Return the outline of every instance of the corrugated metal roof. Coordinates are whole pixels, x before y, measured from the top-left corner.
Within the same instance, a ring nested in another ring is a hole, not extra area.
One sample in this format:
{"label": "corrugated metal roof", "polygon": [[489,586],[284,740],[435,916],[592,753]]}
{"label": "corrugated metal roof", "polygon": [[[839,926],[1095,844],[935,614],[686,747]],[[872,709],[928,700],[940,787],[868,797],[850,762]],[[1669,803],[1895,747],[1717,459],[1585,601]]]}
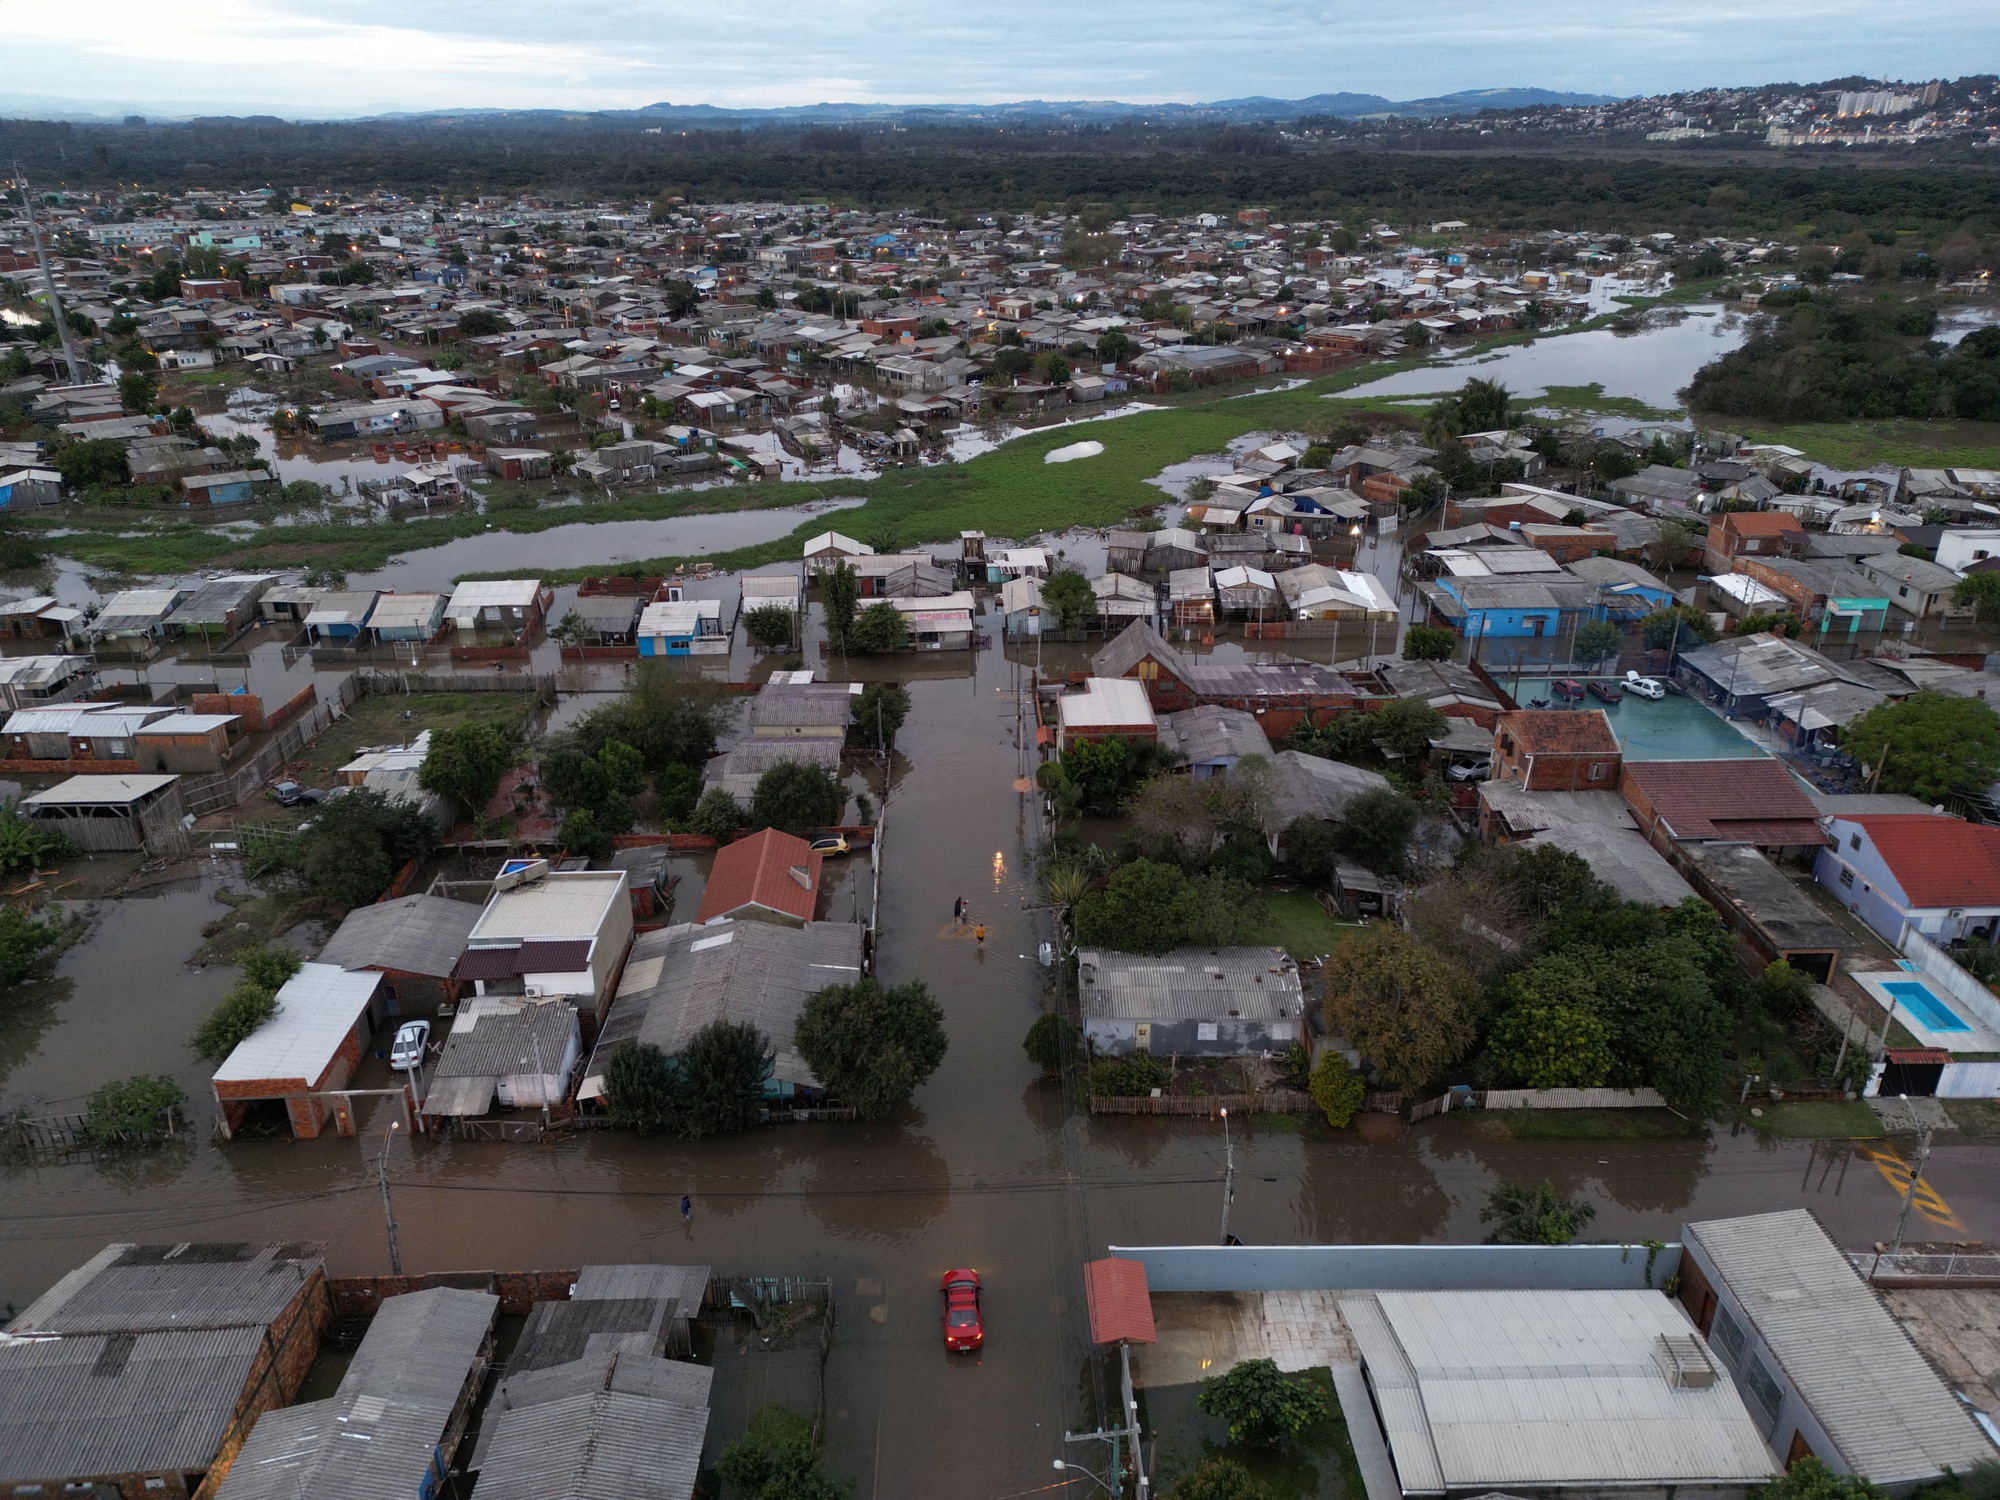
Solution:
{"label": "corrugated metal roof", "polygon": [[433,1090],[425,1102],[425,1113],[442,1113],[437,1086],[450,1079],[480,1079],[489,1082],[531,1071],[521,1066],[521,1059],[540,1056],[542,1068],[555,1070],[578,1031],[577,1012],[561,1000],[528,1000],[517,997],[477,997],[459,1008],[435,1069]]}
{"label": "corrugated metal roof", "polygon": [[1300,973],[1281,948],[1179,949],[1162,955],[1140,955],[1093,949],[1078,952],[1082,1015],[1090,1019],[1215,1020],[1238,1017],[1257,1020],[1293,1018],[1304,1014]]}
{"label": "corrugated metal roof", "polygon": [[176,782],[179,777],[172,775],[79,775],[22,799],[22,807],[43,807],[121,805],[140,800]]}
{"label": "corrugated metal roof", "polygon": [[443,978],[450,975],[480,915],[480,906],[419,893],[351,910],[318,955],[318,961],[348,969],[376,968]]}
{"label": "corrugated metal roof", "polygon": [[1065,731],[1155,724],[1155,717],[1144,684],[1134,679],[1094,677],[1087,681],[1082,691],[1063,694],[1057,701],[1060,724]]}
{"label": "corrugated metal roof", "polygon": [[0,1344],[0,1481],[205,1469],[216,1453],[266,1336],[261,1323],[215,1329],[91,1334]]}
{"label": "corrugated metal roof", "polygon": [[[1708,1384],[1672,1384],[1658,1359],[1662,1339],[1684,1344],[1692,1328],[1676,1302],[1649,1291],[1564,1291],[1384,1292],[1340,1304],[1368,1367],[1406,1493],[1503,1486],[1730,1484],[1760,1483],[1777,1472],[1771,1455],[1733,1385],[1721,1377]],[[1380,1324],[1367,1314],[1372,1301]]]}
{"label": "corrugated metal roof", "polygon": [[[382,594],[376,599],[367,619],[369,629],[429,627],[442,614],[443,596],[435,593],[393,594]],[[330,601],[322,601],[322,609]]]}
{"label": "corrugated metal roof", "polygon": [[382,1304],[333,1398],[263,1414],[235,1461],[219,1493],[219,1500],[295,1500],[334,1495],[360,1500],[404,1500],[425,1491],[424,1477],[436,1459],[440,1439],[492,1328],[500,1300],[488,1293],[438,1288],[386,1299]]}
{"label": "corrugated metal roof", "polygon": [[536,601],[542,585],[538,579],[519,580],[474,580],[458,584],[447,603],[447,614],[454,616],[467,615],[486,608],[532,608]]}
{"label": "corrugated metal roof", "polygon": [[679,1316],[692,1317],[702,1304],[711,1272],[707,1265],[647,1264],[591,1265],[581,1269],[572,1291],[572,1300],[600,1300],[610,1298],[653,1297],[673,1298],[679,1305]]}
{"label": "corrugated metal roof", "polygon": [[217,1082],[296,1082],[308,1087],[317,1083],[381,987],[381,976],[372,972],[351,972],[324,962],[306,963],[278,992],[276,1013],[236,1046],[213,1075]]}
{"label": "corrugated metal roof", "polygon": [[1995,1459],[1995,1451],[1809,1211],[1798,1209],[1687,1225],[1686,1236],[1714,1265],[1726,1290],[1742,1307],[1783,1368],[1779,1374],[1797,1390],[1852,1469],[1885,1486]]}
{"label": "corrugated metal roof", "polygon": [[692,1494],[708,1420],[707,1408],[660,1400],[625,1391],[605,1390],[502,1413],[486,1449],[477,1484],[483,1500],[650,1500]]}
{"label": "corrugated metal roof", "polygon": [[1246,711],[1213,705],[1205,705],[1160,716],[1158,723],[1161,743],[1177,748],[1191,764],[1223,759],[1238,759],[1250,755],[1270,756],[1271,744],[1256,716]]}
{"label": "corrugated metal roof", "polygon": [[616,999],[596,1043],[579,1097],[595,1097],[612,1053],[622,1041],[636,1040],[657,1045],[670,1056],[679,1053],[696,1030],[716,1018],[751,1022],[776,1047],[775,1077],[799,1086],[818,1087],[819,1081],[792,1044],[796,1021],[808,996],[825,987],[852,982],[861,975],[862,931],[855,923],[815,922],[796,928],[765,922],[724,921],[705,927],[683,924],[641,934],[634,943]]}
{"label": "corrugated metal roof", "polygon": [[323,1262],[317,1247],[223,1243],[151,1245],[111,1244],[35,1300],[7,1328],[7,1332],[123,1333],[205,1326],[230,1327],[271,1323]]}

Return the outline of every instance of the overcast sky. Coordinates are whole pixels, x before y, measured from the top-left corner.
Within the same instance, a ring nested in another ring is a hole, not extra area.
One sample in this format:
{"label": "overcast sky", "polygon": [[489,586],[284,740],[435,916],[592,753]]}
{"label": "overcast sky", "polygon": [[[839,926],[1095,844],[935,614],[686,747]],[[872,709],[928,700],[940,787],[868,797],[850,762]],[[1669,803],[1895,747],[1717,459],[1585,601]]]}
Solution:
{"label": "overcast sky", "polygon": [[1857,74],[1914,80],[2000,70],[2000,26],[1992,0],[1314,0],[734,0],[202,0],[0,0],[0,106],[21,113],[28,95],[188,112],[264,111],[314,117],[463,107],[626,108],[656,102],[772,106],[830,101],[981,103],[1033,98],[1204,101],[1257,94],[1287,98],[1345,90],[1411,98],[1482,87],[1525,86],[1616,95]]}

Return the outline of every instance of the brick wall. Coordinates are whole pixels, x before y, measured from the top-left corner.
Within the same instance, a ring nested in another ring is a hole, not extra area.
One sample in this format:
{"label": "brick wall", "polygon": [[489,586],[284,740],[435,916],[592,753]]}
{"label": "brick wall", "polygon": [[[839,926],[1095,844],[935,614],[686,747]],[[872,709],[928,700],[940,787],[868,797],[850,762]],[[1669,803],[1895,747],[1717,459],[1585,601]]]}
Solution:
{"label": "brick wall", "polygon": [[242,720],[245,730],[252,733],[263,732],[269,727],[261,698],[247,693],[231,694],[193,694],[188,712],[198,715],[236,715]]}

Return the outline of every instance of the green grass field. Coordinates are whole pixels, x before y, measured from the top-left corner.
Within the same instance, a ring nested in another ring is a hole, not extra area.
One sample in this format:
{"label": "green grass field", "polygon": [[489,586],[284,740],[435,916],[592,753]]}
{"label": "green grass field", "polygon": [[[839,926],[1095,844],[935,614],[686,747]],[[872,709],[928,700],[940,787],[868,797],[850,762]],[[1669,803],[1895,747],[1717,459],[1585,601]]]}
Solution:
{"label": "green grass field", "polygon": [[536,707],[532,693],[488,693],[366,696],[351,705],[346,715],[302,753],[302,781],[309,785],[331,785],[333,771],[353,758],[362,747],[404,743],[426,728],[435,731],[471,723],[494,725],[512,732],[519,729]]}
{"label": "green grass field", "polygon": [[1265,892],[1260,938],[1274,946],[1282,946],[1296,960],[1305,960],[1330,951],[1360,931],[1356,925],[1339,922],[1333,918],[1309,891]]}
{"label": "green grass field", "polygon": [[1943,420],[1928,422],[1906,421],[1806,424],[1743,429],[1753,442],[1777,443],[1796,448],[1814,458],[1840,468],[1861,469],[1876,465],[1927,468],[2000,468],[2000,423]]}
{"label": "green grass field", "polygon": [[1683,1138],[1692,1133],[1692,1124],[1669,1111],[1654,1109],[1556,1110],[1515,1108],[1464,1116],[1477,1121],[1494,1120],[1503,1123],[1511,1138],[1523,1140],[1627,1140]]}
{"label": "green grass field", "polygon": [[1760,1105],[1761,1116],[1744,1115],[1744,1122],[1762,1134],[1782,1138],[1805,1139],[1842,1139],[1879,1138],[1885,1134],[1880,1119],[1868,1105],[1857,1101],[1807,1101]]}
{"label": "green grass field", "polygon": [[1601,381],[1583,385],[1547,387],[1542,397],[1531,404],[1536,407],[1560,411],[1617,416],[1640,421],[1663,421],[1685,415],[1680,409],[1656,408],[1631,397],[1606,397]]}

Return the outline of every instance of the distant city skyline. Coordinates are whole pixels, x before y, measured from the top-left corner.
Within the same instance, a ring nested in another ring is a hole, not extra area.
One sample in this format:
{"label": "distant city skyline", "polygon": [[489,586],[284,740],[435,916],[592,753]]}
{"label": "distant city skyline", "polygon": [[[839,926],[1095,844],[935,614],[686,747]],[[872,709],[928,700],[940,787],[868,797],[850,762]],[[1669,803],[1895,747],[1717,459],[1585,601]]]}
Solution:
{"label": "distant city skyline", "polygon": [[108,108],[169,113],[266,113],[316,118],[461,108],[622,109],[660,102],[754,109],[829,102],[974,105],[1034,99],[1193,103],[1257,95],[1288,98],[1351,90],[1402,100],[1497,86],[1623,96],[1860,75],[1913,81],[2000,70],[2000,36],[1990,0],[1934,0],[1923,8],[1865,0],[1654,0],[1608,8],[1598,0],[1506,0],[1478,7],[1428,0],[1388,6],[1351,0],[1101,0],[1091,7],[1032,0],[946,12],[932,0],[777,0],[740,8],[713,0],[486,0],[474,6],[431,0],[346,0],[336,11],[306,0],[218,0],[182,10],[131,0],[11,0],[0,9],[9,67],[0,82],[0,111],[43,115]]}

